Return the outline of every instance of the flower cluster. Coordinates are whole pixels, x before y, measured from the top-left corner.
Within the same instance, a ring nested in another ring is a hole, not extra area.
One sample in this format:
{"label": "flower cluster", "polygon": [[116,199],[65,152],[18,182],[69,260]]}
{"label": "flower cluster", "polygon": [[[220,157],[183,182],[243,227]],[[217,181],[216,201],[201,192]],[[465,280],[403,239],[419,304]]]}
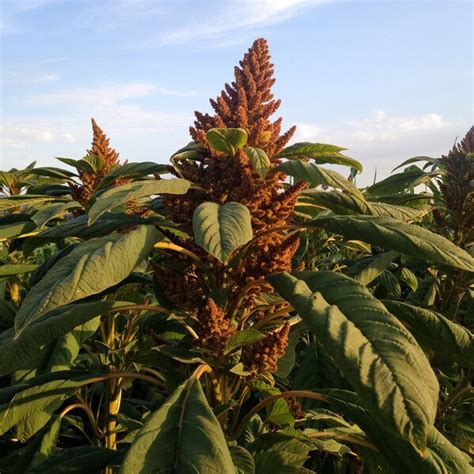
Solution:
{"label": "flower cluster", "polygon": [[[250,210],[253,233],[257,236],[237,265],[226,269],[214,258],[211,262],[216,271],[226,272],[230,300],[236,296],[244,285],[262,278],[271,273],[291,270],[292,259],[299,245],[298,234],[288,234],[287,229],[294,219],[294,208],[298,195],[305,187],[305,183],[298,183],[288,186],[285,174],[278,170],[277,166],[280,162],[278,154],[286,145],[294,133],[295,126],[282,133],[282,118],[273,121],[269,119],[280,106],[280,101],[274,99],[271,88],[275,81],[267,44],[264,39],[257,39],[236,68],[234,82],[226,85],[219,97],[210,101],[215,113],[213,115],[196,112],[196,120],[190,130],[194,142],[202,145],[201,160],[183,160],[177,166],[176,173],[196,185],[184,195],[169,195],[164,198],[164,204],[173,220],[185,231],[192,235],[192,217],[195,209],[203,202],[210,201],[222,204],[232,201],[244,204]],[[269,158],[270,168],[264,178],[256,173],[244,148],[239,150],[232,157],[213,150],[206,138],[206,132],[213,128],[243,128],[248,135],[247,146],[263,149]],[[254,372],[275,371],[278,358],[284,353],[289,328],[285,326],[282,330],[269,333],[266,338],[242,352],[248,366]],[[155,276],[160,287],[169,299],[182,308],[192,308],[195,301],[203,298],[203,290],[197,286],[197,280],[186,271],[182,273],[165,269]],[[255,288],[243,299],[248,310],[261,288]],[[209,257],[191,243],[179,243],[208,261]],[[254,320],[265,317],[265,310],[253,311]]]}
{"label": "flower cluster", "polygon": [[225,311],[218,307],[212,299],[208,298],[205,304],[201,306],[197,314],[197,320],[198,324],[196,330],[198,334],[201,347],[208,349],[213,356],[217,359],[221,357],[224,351],[228,338],[236,332],[236,329],[230,320],[226,316]]}
{"label": "flower cluster", "polygon": [[285,352],[288,341],[290,326],[288,322],[281,328],[269,333],[262,339],[244,348],[242,354],[242,361],[246,370],[255,374],[266,372],[276,372],[278,361]]}
{"label": "flower cluster", "polygon": [[[96,188],[105,175],[109,173],[113,168],[120,164],[119,159],[119,155],[109,144],[109,140],[101,128],[97,125],[96,121],[92,118],[93,139],[91,148],[87,153],[88,155],[98,157],[101,163],[101,167],[93,172],[85,170],[80,170],[79,173],[80,184],[70,184],[71,192],[74,199],[82,204],[87,203]],[[124,184],[126,180],[116,180],[115,185]]]}
{"label": "flower cluster", "polygon": [[440,186],[445,201],[446,207],[460,235],[460,246],[466,245],[474,240],[474,126],[467,133],[465,137],[460,143],[455,145],[448,155],[442,157],[442,162],[444,166],[446,174],[443,178]]}

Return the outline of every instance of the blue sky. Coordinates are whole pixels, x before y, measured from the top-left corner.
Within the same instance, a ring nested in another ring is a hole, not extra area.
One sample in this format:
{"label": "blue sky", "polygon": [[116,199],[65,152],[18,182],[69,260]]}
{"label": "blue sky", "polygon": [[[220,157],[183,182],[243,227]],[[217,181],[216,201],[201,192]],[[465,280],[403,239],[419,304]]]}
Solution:
{"label": "blue sky", "polygon": [[233,68],[256,37],[268,38],[278,81],[273,90],[283,103],[279,111],[286,126],[299,126],[294,140],[337,144],[349,148],[347,154],[362,161],[366,170],[358,183],[370,184],[377,168],[378,177],[386,176],[400,161],[415,155],[439,155],[450,148],[457,137],[462,137],[473,122],[473,4],[470,0],[428,1],[218,0],[1,0],[1,126],[0,170],[23,166],[36,159],[40,165],[53,165],[55,156],[81,158],[91,143],[90,118],[94,116],[124,160],[166,162],[172,152],[189,141],[188,126],[192,123],[194,110],[209,111],[208,97],[215,97],[233,77]]}

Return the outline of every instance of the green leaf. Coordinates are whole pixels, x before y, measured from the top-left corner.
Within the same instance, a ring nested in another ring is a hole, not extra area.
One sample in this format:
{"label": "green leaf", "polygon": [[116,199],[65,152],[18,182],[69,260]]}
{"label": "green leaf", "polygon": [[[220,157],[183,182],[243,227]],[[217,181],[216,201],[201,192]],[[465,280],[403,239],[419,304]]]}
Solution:
{"label": "green leaf", "polygon": [[64,400],[70,396],[76,389],[87,383],[86,379],[80,381],[76,380],[56,380],[27,388],[16,393],[10,401],[0,405],[0,436],[4,434],[13,427],[16,427],[16,435],[21,442],[25,442],[38,431],[48,422],[55,411],[60,407]]}
{"label": "green leaf", "polygon": [[428,433],[433,423],[436,414],[439,388],[437,380],[424,354],[412,336],[366,288],[350,278],[331,272],[298,272],[295,277],[287,273],[275,274],[267,277],[272,286],[291,304],[318,339],[326,351],[332,356],[350,384],[354,387],[369,412],[394,433],[406,439],[418,449],[423,450],[426,445]]}
{"label": "green leaf", "polygon": [[61,424],[61,418],[58,416],[54,416],[51,421],[46,430],[41,436],[41,440],[35,452],[29,465],[30,468],[34,468],[34,467],[47,459],[54,454],[59,435]]}
{"label": "green leaf", "polygon": [[68,181],[72,181],[71,177],[72,178],[77,176],[75,173],[55,167],[42,167],[38,168],[30,169],[30,174],[38,176],[49,177],[62,180]]}
{"label": "green leaf", "polygon": [[347,275],[351,277],[363,285],[366,286],[378,277],[390,264],[393,260],[399,256],[399,252],[390,251],[381,254],[369,257],[359,261],[348,269]]}
{"label": "green leaf", "polygon": [[415,163],[417,162],[424,161],[428,163],[432,163],[433,164],[441,162],[440,158],[434,158],[426,156],[416,156],[405,161],[392,170],[392,172],[409,164]]}
{"label": "green leaf", "polygon": [[304,206],[308,204],[328,209],[339,215],[357,214],[370,215],[372,214],[370,205],[362,196],[336,191],[317,191],[312,189],[303,192],[299,197],[297,207]]}
{"label": "green leaf", "polygon": [[383,196],[400,193],[413,190],[417,186],[432,179],[431,178],[438,173],[426,173],[416,166],[412,166],[400,173],[391,175],[383,180],[374,184],[366,189],[366,193],[375,196]]}
{"label": "green leaf", "polygon": [[403,267],[400,271],[400,280],[406,284],[413,292],[417,292],[416,291],[418,287],[418,279],[414,273],[409,269],[405,267]]}
{"label": "green leaf", "polygon": [[263,178],[265,178],[270,168],[271,164],[270,160],[265,151],[259,148],[249,147],[245,147],[244,150],[248,157],[250,161],[251,165],[253,169],[257,174]]}
{"label": "green leaf", "polygon": [[138,162],[134,163],[127,163],[114,168],[101,180],[97,189],[102,189],[114,182],[117,178],[132,179],[141,178],[150,175],[168,173],[169,169],[168,165],[160,164],[152,162]]}
{"label": "green leaf", "polygon": [[270,433],[262,436],[256,441],[255,446],[257,451],[254,455],[256,470],[256,474],[278,473],[287,474],[291,474],[304,473],[303,466],[308,459],[308,455],[311,450],[311,446],[305,441],[286,435],[279,433]]}
{"label": "green leaf", "polygon": [[360,199],[364,199],[362,193],[356,188],[345,178],[340,174],[332,170],[325,169],[315,164],[301,161],[288,161],[277,166],[277,169],[298,180],[305,181],[309,183],[311,187],[323,186],[327,186],[338,189],[341,189],[355,195]]}
{"label": "green leaf", "polygon": [[472,272],[474,271],[474,259],[465,251],[441,236],[419,226],[405,223],[395,219],[366,216],[328,216],[319,217],[307,222],[304,226],[313,227],[321,227],[328,231],[342,235],[347,239],[357,239],[375,245],[386,248],[420,259],[424,259],[440,264],[448,265]]}
{"label": "green leaf", "polygon": [[11,196],[7,198],[0,198],[0,211],[4,211],[15,207],[20,206],[31,204],[40,204],[45,202],[56,201],[62,201],[60,202],[71,200],[68,198],[56,197],[52,196],[38,195],[30,195],[26,194],[26,195]]}
{"label": "green leaf", "polygon": [[451,360],[457,361],[461,366],[466,367],[474,368],[474,335],[466,328],[459,324],[453,322],[442,315],[431,310],[401,302],[396,301],[384,300],[383,302],[389,311],[404,323],[423,347],[433,350],[438,354],[442,354]]}
{"label": "green leaf", "polygon": [[78,203],[74,201],[73,202],[59,203],[54,203],[44,206],[37,212],[32,216],[32,221],[34,221],[38,227],[42,227],[51,220],[56,218],[61,217],[68,213],[70,209],[74,208],[78,208],[83,207]]}
{"label": "green leaf", "polygon": [[37,226],[30,220],[21,220],[23,221],[8,223],[0,226],[0,238],[5,240],[12,239],[20,235],[28,233],[34,230]]}
{"label": "green leaf", "polygon": [[245,146],[247,139],[247,134],[245,130],[240,128],[212,128],[206,132],[206,137],[209,143],[214,150],[218,151],[230,156],[234,156],[237,150]]}
{"label": "green leaf", "polygon": [[97,473],[102,472],[102,469],[114,462],[117,457],[117,452],[113,450],[109,449],[92,446],[80,446],[66,449],[59,453],[50,457],[46,460],[33,467],[28,469],[25,474],[72,474]]}
{"label": "green leaf", "polygon": [[188,190],[191,184],[188,180],[178,179],[160,180],[150,180],[133,182],[112,188],[99,195],[90,209],[88,221],[89,225],[96,221],[104,212],[111,211],[118,206],[126,204],[129,201],[158,194],[185,194]]}
{"label": "green leaf", "polygon": [[237,470],[237,474],[255,474],[255,463],[252,455],[244,448],[240,446],[231,446],[230,449],[232,460]]}
{"label": "green leaf", "polygon": [[16,338],[12,328],[0,334],[0,376],[4,376],[17,370],[36,357],[42,347],[65,335],[78,326],[115,307],[124,306],[124,303],[109,301],[73,304],[52,311],[41,316],[28,326]]}
{"label": "green leaf", "polygon": [[158,240],[159,234],[152,226],[141,226],[127,234],[117,234],[84,242],[77,246],[65,257],[57,262],[46,275],[27,294],[16,316],[15,324],[17,336],[30,324],[49,311],[89,296],[97,294],[119,283],[127,277],[133,270],[149,253],[154,243]]}
{"label": "green leaf", "polygon": [[251,216],[247,207],[242,204],[235,202],[229,202],[223,205],[211,202],[205,202],[198,206],[194,212],[193,217],[193,231],[196,244],[203,248],[221,262],[226,263],[232,252],[252,239],[253,235],[251,224]]}
{"label": "green leaf", "polygon": [[249,328],[237,332],[226,340],[225,354],[229,354],[235,350],[244,346],[258,341],[265,337],[264,334],[254,329]]}
{"label": "green leaf", "polygon": [[283,157],[292,160],[298,160],[311,158],[318,164],[334,164],[348,166],[357,169],[360,173],[363,170],[362,163],[339,153],[347,149],[332,145],[315,143],[303,142],[301,143],[297,143],[286,148],[279,153],[277,157]]}
{"label": "green leaf", "polygon": [[31,272],[35,270],[38,266],[37,264],[5,264],[0,267],[0,278],[10,277],[11,276],[18,275]]}
{"label": "green leaf", "polygon": [[378,202],[370,202],[369,205],[371,210],[370,214],[376,216],[385,217],[389,217],[400,220],[406,222],[411,222],[419,220],[423,215],[426,211],[408,207]]}
{"label": "green leaf", "polygon": [[139,432],[127,453],[119,473],[126,474],[145,474],[158,472],[181,473],[198,473],[235,474],[235,468],[223,433],[219,423],[208,403],[199,381],[195,378],[191,378],[177,388],[164,404],[148,418],[143,429]]}

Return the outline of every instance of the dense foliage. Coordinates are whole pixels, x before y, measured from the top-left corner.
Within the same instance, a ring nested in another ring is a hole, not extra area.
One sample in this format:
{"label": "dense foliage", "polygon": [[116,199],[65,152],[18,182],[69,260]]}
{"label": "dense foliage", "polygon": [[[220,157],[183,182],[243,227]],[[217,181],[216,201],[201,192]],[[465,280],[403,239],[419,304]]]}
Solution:
{"label": "dense foliage", "polygon": [[[465,473],[473,471],[474,433],[472,380],[474,361],[474,129],[443,158],[416,157],[402,164],[403,170],[363,190],[355,186],[361,163],[343,154],[344,148],[327,144],[289,143],[295,129],[281,132],[281,120],[270,119],[281,103],[272,97],[273,69],[265,40],[258,39],[235,70],[235,78],[212,103],[214,115],[196,113],[191,142],[173,155],[169,164],[123,162],[93,119],[93,145],[83,159],[57,158],[71,169],[30,166],[1,173],[0,226],[0,473],[212,473]],[[326,165],[347,167],[349,179]]]}

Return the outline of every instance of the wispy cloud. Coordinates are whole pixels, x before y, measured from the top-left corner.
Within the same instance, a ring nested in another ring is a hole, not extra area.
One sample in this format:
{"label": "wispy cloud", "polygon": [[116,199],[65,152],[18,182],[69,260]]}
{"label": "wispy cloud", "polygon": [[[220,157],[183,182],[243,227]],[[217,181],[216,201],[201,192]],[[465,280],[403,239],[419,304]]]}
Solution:
{"label": "wispy cloud", "polygon": [[[334,124],[330,126],[311,123],[298,123],[294,141],[307,141],[323,143],[330,143],[348,148],[347,154],[361,161],[365,169],[372,173],[376,170],[380,179],[388,175],[395,166],[407,158],[418,155],[439,156],[449,150],[457,136],[461,136],[470,125],[466,120],[455,118],[449,119],[438,113],[428,113],[416,115],[393,115],[380,110],[367,117],[356,120]],[[370,174],[365,173],[359,180],[360,184],[369,184],[372,178]]]}
{"label": "wispy cloud", "polygon": [[299,14],[304,10],[328,3],[334,0],[232,0],[228,2],[221,2],[212,15],[208,14],[205,20],[197,19],[193,22],[164,33],[160,37],[158,41],[154,37],[144,42],[142,46],[150,46],[176,44],[199,41],[210,42],[215,45],[234,44],[236,40],[235,32],[253,31],[258,28],[276,24],[289,20]]}
{"label": "wispy cloud", "polygon": [[66,131],[65,127],[58,127],[58,124],[49,124],[39,120],[11,120],[3,123],[0,135],[0,143],[3,148],[8,149],[22,149],[40,143],[49,143],[53,142],[66,143],[76,143],[76,138],[73,133]]}
{"label": "wispy cloud", "polygon": [[74,106],[82,108],[94,106],[95,107],[103,107],[115,105],[125,101],[143,98],[151,95],[178,96],[191,96],[197,93],[193,91],[182,91],[161,87],[153,83],[135,82],[120,84],[114,84],[85,87],[70,88],[51,93],[33,95],[26,100],[30,103],[37,105],[63,105]]}

